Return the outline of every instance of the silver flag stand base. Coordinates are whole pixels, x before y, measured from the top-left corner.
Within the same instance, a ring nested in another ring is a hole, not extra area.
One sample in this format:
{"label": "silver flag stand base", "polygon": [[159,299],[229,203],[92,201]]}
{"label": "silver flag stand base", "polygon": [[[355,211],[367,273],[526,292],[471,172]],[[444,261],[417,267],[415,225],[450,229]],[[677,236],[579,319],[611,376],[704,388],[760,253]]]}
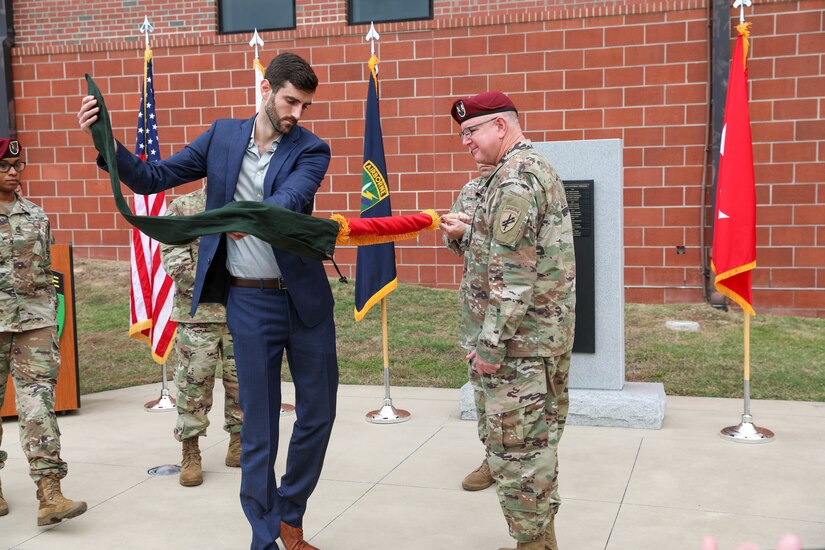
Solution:
{"label": "silver flag stand base", "polygon": [[162,390],[160,398],[146,403],[143,408],[148,412],[164,412],[172,410],[176,410],[176,402],[169,394],[168,389],[164,388]]}
{"label": "silver flag stand base", "polygon": [[755,426],[752,421],[752,417],[747,414],[743,414],[741,423],[735,426],[730,426],[721,430],[719,435],[724,439],[735,442],[744,443],[766,443],[773,440],[774,434],[771,430]]}
{"label": "silver flag stand base", "polygon": [[161,395],[158,399],[146,403],[144,406],[145,412],[163,412],[176,410],[176,403],[173,397],[170,396],[167,384],[167,378],[166,363],[163,363],[162,368],[162,386]]}
{"label": "silver flag stand base", "polygon": [[295,406],[287,403],[282,403],[280,409],[280,415],[281,417],[290,415],[295,414]]}
{"label": "silver flag stand base", "polygon": [[366,420],[371,423],[384,424],[400,423],[410,420],[410,413],[405,410],[396,408],[392,405],[392,401],[389,397],[384,399],[384,404],[380,409],[371,411],[366,414]]}

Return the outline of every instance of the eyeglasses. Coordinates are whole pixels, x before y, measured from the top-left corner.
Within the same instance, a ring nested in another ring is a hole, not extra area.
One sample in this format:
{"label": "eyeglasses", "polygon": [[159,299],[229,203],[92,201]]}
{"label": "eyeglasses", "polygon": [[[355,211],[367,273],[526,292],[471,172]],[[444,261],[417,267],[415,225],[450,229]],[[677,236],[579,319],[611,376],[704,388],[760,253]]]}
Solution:
{"label": "eyeglasses", "polygon": [[17,173],[21,172],[25,169],[26,163],[22,161],[17,161],[13,164],[8,162],[0,161],[0,173],[7,173],[13,167]]}
{"label": "eyeglasses", "polygon": [[496,121],[500,117],[497,117],[469,126],[462,130],[458,132],[458,136],[460,139],[471,138],[474,134],[476,129],[481,126],[490,122]]}

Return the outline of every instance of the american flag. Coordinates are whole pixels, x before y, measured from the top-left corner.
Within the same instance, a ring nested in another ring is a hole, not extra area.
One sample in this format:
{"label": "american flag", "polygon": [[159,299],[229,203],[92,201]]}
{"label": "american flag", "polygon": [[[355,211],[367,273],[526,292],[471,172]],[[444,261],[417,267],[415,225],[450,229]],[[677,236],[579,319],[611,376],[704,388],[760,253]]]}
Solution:
{"label": "american flag", "polygon": [[[170,319],[174,294],[174,282],[163,270],[158,242],[148,237],[133,227],[131,243],[130,336],[150,344],[153,359],[160,364],[165,362],[172,348],[176,332],[176,323]],[[136,153],[141,159],[148,162],[159,161],[160,157],[153,85],[152,52],[148,47],[145,52],[144,79],[137,122]],[[166,210],[164,192],[151,195],[134,194],[135,211],[136,215],[164,215]]]}

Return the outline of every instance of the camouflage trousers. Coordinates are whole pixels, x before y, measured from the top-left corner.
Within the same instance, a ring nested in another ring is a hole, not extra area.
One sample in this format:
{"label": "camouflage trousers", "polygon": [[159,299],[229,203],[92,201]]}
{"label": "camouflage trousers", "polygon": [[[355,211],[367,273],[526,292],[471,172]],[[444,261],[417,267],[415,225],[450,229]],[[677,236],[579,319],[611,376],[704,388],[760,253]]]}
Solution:
{"label": "camouflage trousers", "polygon": [[240,432],[243,420],[243,416],[239,403],[237,373],[235,363],[232,338],[225,323],[179,323],[175,347],[179,362],[175,374],[175,383],[178,390],[177,403],[178,417],[174,432],[175,438],[180,441],[194,437],[206,435],[206,430],[209,425],[208,415],[213,403],[213,391],[218,368],[220,364],[225,392],[224,415],[224,430],[230,433]]}
{"label": "camouflage trousers", "polygon": [[473,386],[478,416],[478,434],[486,448],[488,463],[496,483],[497,494],[512,537],[521,542],[528,542],[538,537],[545,531],[550,515],[557,512],[561,501],[558,490],[558,467],[557,446],[563,432],[569,407],[568,383],[571,353],[555,357],[505,358],[499,371],[491,375],[479,374],[471,367],[468,375]]}
{"label": "camouflage trousers", "polygon": [[[30,475],[35,482],[47,475],[57,474],[62,479],[67,473],[67,465],[60,457],[60,434],[54,409],[55,389],[60,363],[59,351],[56,334],[56,327],[47,327],[18,333],[0,332],[0,407],[4,403],[9,372],[14,384],[18,417],[20,444],[29,463]],[[0,470],[4,465],[8,453],[0,450]],[[0,444],[2,444],[3,428],[0,422]]]}

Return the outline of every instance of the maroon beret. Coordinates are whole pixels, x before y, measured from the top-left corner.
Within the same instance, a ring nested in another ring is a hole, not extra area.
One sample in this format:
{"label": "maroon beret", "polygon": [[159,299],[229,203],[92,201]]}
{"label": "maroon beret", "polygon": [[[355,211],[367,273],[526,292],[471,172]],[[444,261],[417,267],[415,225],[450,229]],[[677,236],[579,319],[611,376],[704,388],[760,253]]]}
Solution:
{"label": "maroon beret", "polygon": [[460,124],[465,121],[481,115],[491,114],[509,111],[517,112],[515,105],[508,96],[500,92],[485,92],[472,97],[459,99],[453,105],[451,112],[453,118]]}
{"label": "maroon beret", "polygon": [[0,138],[0,159],[5,158],[19,157],[22,151],[22,147],[17,139],[4,138]]}

